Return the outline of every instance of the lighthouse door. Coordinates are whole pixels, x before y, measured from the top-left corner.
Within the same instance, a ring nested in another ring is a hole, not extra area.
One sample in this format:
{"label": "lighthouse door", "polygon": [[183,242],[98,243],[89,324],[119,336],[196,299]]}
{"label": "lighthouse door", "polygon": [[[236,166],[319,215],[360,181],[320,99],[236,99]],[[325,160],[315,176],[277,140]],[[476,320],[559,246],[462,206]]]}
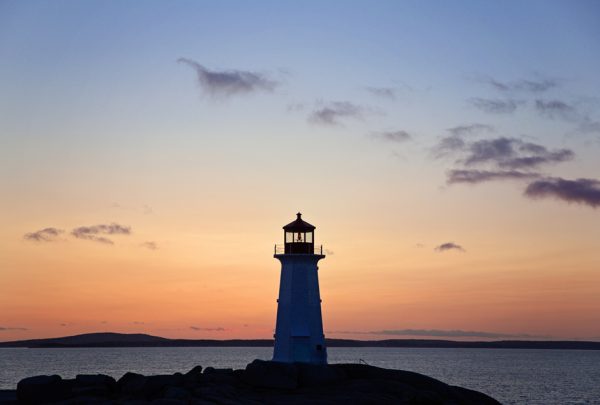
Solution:
{"label": "lighthouse door", "polygon": [[301,362],[310,362],[310,337],[293,337],[293,343],[292,347],[293,353],[293,357],[294,361]]}

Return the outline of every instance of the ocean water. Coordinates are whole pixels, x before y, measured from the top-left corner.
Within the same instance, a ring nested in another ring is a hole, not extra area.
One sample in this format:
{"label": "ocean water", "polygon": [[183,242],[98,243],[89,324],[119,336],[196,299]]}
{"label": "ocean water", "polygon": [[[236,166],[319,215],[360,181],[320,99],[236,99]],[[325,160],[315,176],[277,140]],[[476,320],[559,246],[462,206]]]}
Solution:
{"label": "ocean water", "polygon": [[[555,350],[402,348],[328,348],[329,363],[355,363],[362,360],[369,364],[387,368],[410,370],[431,376],[452,385],[457,385],[487,393],[504,404],[600,404],[600,351]],[[190,348],[179,347],[175,348],[80,348],[58,349],[16,349],[0,348],[0,389],[15,389],[17,382],[24,377],[43,374],[58,374],[68,379],[82,373],[104,373],[119,379],[127,370],[147,375],[184,372],[196,365],[232,368],[241,368],[254,359],[271,359],[272,348],[220,348],[200,347]]]}

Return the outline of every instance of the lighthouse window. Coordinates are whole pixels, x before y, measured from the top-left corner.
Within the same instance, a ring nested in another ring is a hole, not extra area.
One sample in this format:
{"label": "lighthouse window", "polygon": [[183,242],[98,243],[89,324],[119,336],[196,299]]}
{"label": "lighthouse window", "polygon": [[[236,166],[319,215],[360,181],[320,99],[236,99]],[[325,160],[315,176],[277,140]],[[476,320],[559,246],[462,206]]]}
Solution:
{"label": "lighthouse window", "polygon": [[314,242],[313,241],[313,233],[311,232],[305,234],[305,242],[310,243]]}

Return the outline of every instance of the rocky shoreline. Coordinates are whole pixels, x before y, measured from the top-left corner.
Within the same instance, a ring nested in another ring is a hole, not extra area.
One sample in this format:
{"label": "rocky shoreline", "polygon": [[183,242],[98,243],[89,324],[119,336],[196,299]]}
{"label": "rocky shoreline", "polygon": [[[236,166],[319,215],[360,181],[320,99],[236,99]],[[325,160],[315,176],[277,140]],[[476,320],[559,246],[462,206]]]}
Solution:
{"label": "rocky shoreline", "polygon": [[118,381],[108,375],[78,375],[73,379],[64,379],[57,375],[28,377],[20,381],[16,391],[3,391],[0,395],[0,402],[6,404],[43,404],[48,403],[71,404],[142,404],[171,405],[196,404],[200,405],[219,404],[227,405],[250,404],[420,404],[457,404],[472,405],[500,404],[496,400],[480,392],[446,384],[430,377],[409,371],[384,369],[363,364],[335,364],[323,366],[298,363],[290,364],[255,360],[242,370],[205,368],[197,366],[186,373],[146,376],[129,372],[122,376]]}

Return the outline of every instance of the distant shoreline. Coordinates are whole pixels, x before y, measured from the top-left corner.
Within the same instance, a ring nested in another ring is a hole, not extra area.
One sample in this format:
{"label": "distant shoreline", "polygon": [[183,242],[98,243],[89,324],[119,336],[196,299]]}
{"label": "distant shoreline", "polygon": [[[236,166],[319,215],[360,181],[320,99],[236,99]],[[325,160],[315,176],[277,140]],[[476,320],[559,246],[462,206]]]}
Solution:
{"label": "distant shoreline", "polygon": [[[144,334],[96,333],[85,334],[55,338],[25,340],[6,342],[0,342],[0,348],[97,348],[138,347],[272,347],[274,341],[270,339],[240,339],[220,340],[198,339],[171,339]],[[514,340],[492,341],[460,341],[416,339],[359,340],[341,339],[326,339],[327,347],[355,347],[412,348],[479,348],[502,349],[548,349],[571,350],[600,350],[600,342],[586,341],[520,341]]]}

